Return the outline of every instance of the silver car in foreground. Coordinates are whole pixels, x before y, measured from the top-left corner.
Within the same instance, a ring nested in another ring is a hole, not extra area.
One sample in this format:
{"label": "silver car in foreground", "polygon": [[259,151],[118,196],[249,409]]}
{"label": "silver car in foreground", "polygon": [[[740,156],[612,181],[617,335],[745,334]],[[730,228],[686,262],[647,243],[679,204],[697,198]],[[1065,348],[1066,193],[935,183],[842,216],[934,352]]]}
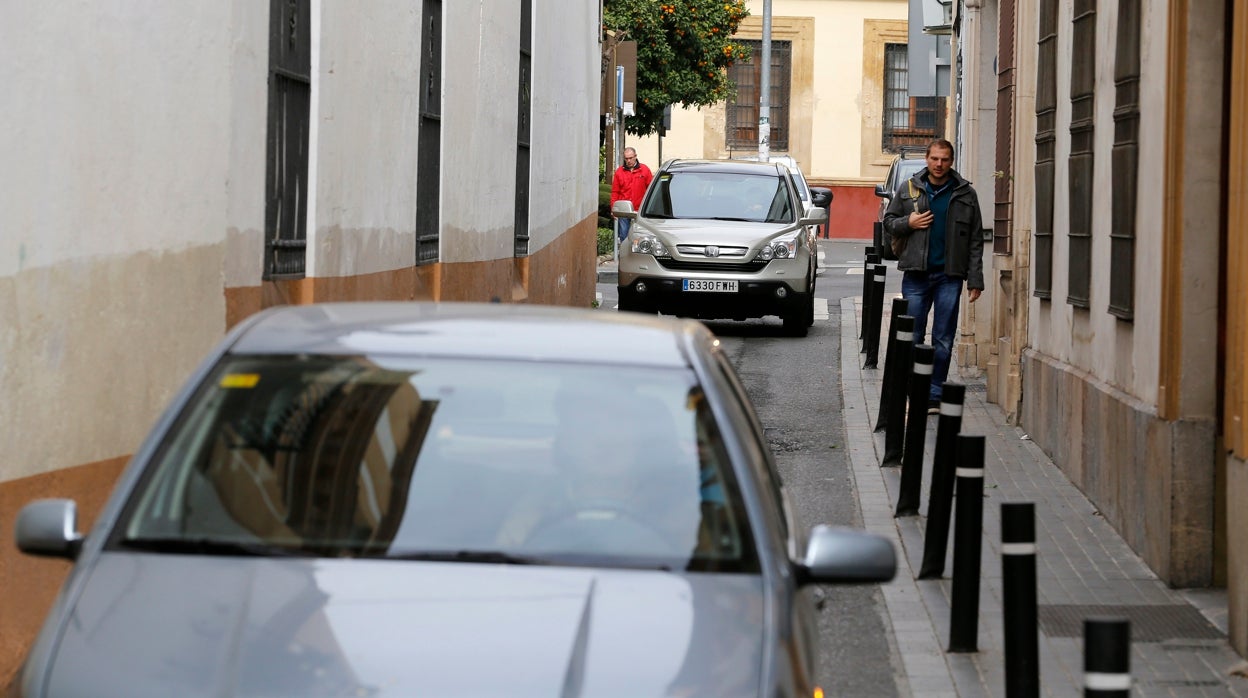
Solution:
{"label": "silver car in foreground", "polygon": [[814,696],[812,584],[885,582],[895,573],[894,549],[887,540],[854,530],[817,527],[807,535],[794,529],[762,427],[717,340],[699,322],[592,311],[494,304],[348,303],[281,308],[260,313],[235,329],[200,367],[138,450],[89,536],[76,533],[75,504],[66,500],[33,501],[19,513],[15,536],[22,551],[77,561],[18,677],[17,691],[24,696]]}
{"label": "silver car in foreground", "polygon": [[813,230],[827,221],[826,210],[806,205],[788,168],[782,164],[739,161],[671,160],[658,171],[637,212],[630,201],[615,202],[612,215],[633,220],[619,256],[618,285],[619,309],[702,318],[748,319],[772,315],[780,317],[788,334],[804,337],[813,323],[817,260]]}

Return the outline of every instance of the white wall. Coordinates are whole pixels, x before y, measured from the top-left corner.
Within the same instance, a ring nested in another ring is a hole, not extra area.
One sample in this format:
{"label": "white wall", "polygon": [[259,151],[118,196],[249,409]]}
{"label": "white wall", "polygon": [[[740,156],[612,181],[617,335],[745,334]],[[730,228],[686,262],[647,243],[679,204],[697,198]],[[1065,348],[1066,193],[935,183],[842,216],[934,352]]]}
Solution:
{"label": "white wall", "polygon": [[[597,208],[598,116],[599,92],[600,20],[597,3],[536,2],[533,17],[532,90],[530,158],[530,254],[540,250],[586,217],[594,214]],[[501,167],[495,176],[502,177],[507,175]]]}
{"label": "white wall", "polygon": [[[256,171],[230,162],[242,146],[234,133],[235,100],[259,93],[246,82],[263,78],[239,46],[267,24],[267,7],[241,1],[208,3],[4,3],[0,8],[0,80],[7,92],[0,104],[0,147],[6,165],[0,169],[0,329],[0,447],[5,453],[0,480],[103,459],[134,451],[152,419],[223,330],[222,259],[228,230],[252,229],[261,223],[252,204],[230,205],[232,175],[247,180]],[[251,105],[263,120],[263,102]]]}
{"label": "white wall", "polygon": [[[309,168],[315,175],[314,215],[310,215],[308,275],[338,277],[410,267],[415,261],[416,177],[417,130],[419,118],[419,66],[421,39],[421,4],[403,0],[371,0],[366,4],[345,0],[321,0],[320,35],[313,37],[314,103],[314,162]],[[457,3],[445,3],[447,14]]]}

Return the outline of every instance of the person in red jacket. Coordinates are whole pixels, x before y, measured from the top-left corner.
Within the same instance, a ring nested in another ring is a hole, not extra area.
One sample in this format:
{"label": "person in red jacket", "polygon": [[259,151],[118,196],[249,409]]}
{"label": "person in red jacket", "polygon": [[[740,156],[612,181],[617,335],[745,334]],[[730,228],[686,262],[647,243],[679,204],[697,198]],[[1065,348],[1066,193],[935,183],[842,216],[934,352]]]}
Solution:
{"label": "person in red jacket", "polygon": [[[634,148],[628,147],[623,150],[624,162],[615,172],[612,181],[611,204],[613,208],[617,200],[628,200],[632,202],[635,210],[639,210],[645,192],[653,178],[651,170],[645,165],[639,162]],[[624,218],[617,218],[618,224],[617,232],[620,242],[626,240],[632,220]]]}

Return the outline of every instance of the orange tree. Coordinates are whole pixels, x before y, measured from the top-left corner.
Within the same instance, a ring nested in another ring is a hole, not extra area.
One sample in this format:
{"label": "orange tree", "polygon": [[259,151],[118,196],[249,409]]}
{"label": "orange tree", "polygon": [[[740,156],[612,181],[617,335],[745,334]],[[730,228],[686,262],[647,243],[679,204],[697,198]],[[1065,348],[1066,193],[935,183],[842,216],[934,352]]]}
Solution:
{"label": "orange tree", "polygon": [[[605,0],[603,13],[604,51],[608,56],[618,41],[631,40],[637,43],[637,62],[635,116],[626,119],[625,126],[629,133],[643,136],[657,132],[661,125],[664,107],[669,104],[698,107],[719,103],[733,96],[735,87],[728,79],[726,69],[735,62],[749,60],[749,48],[735,41],[733,37],[741,21],[750,14],[744,0]],[[604,73],[604,80],[613,85],[615,76]],[[604,56],[604,70],[611,62]]]}

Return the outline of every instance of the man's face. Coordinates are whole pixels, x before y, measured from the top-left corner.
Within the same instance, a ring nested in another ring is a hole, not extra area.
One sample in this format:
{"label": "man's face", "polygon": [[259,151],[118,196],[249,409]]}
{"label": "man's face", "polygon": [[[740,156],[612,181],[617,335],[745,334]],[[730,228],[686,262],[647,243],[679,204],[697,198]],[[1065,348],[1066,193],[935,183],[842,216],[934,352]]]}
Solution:
{"label": "man's face", "polygon": [[934,146],[928,150],[926,158],[926,163],[929,174],[929,179],[939,182],[947,177],[952,165],[952,152],[950,149]]}
{"label": "man's face", "polygon": [[637,157],[635,151],[627,148],[624,152],[624,159],[627,166],[631,167],[637,163]]}

